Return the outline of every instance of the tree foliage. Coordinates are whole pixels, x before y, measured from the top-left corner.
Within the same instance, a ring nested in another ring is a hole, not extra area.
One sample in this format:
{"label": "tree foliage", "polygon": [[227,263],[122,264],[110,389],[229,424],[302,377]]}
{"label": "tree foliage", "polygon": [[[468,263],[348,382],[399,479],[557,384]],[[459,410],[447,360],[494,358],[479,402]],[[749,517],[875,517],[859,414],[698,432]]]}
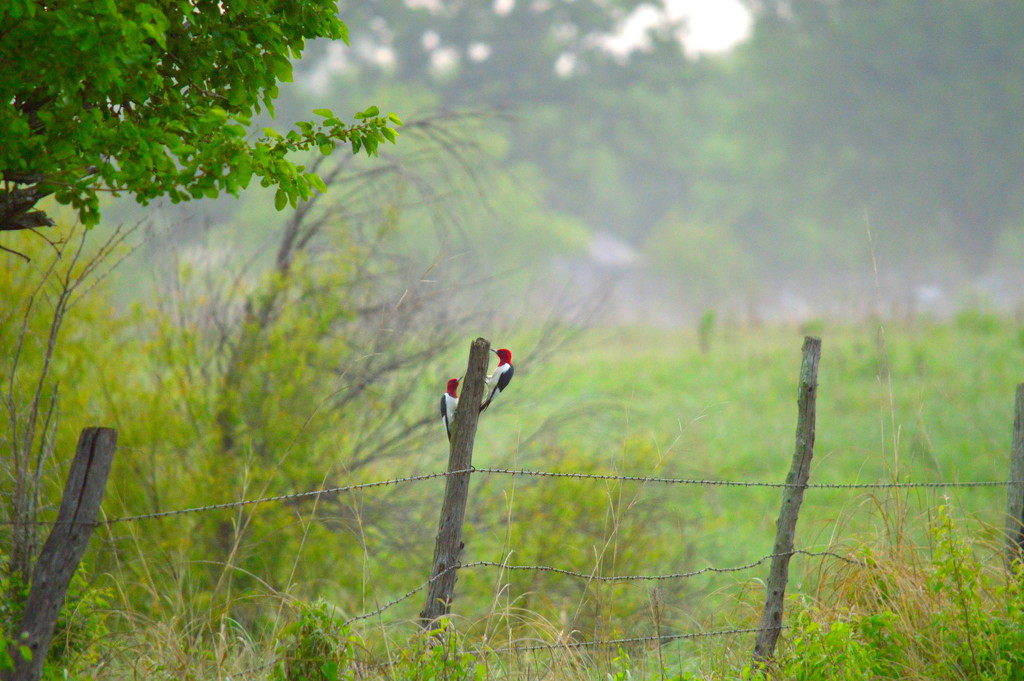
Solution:
{"label": "tree foliage", "polygon": [[1017,39],[1024,27],[1024,5],[997,1],[963,2],[955,1],[874,3],[803,1],[763,4],[752,40],[737,52],[731,92],[742,93],[715,137],[728,136],[739,153],[713,160],[730,188],[725,200],[751,238],[760,244],[776,234],[797,231],[838,234],[841,230],[863,235],[865,216],[890,249],[906,254],[904,259],[935,257],[938,251],[956,252],[969,272],[984,273],[1005,230],[1019,226],[1024,215],[1024,161],[1018,151],[1024,139],[1019,111],[1024,103],[1024,54]]}
{"label": "tree foliage", "polygon": [[[369,3],[354,5],[345,13],[372,29],[361,34],[351,58],[367,70],[379,68],[403,82],[429,86],[444,93],[446,100],[477,107],[481,102],[519,106],[523,103],[563,101],[566,95],[588,90],[595,80],[612,77],[631,63],[606,48],[636,9],[636,3],[623,0],[576,0],[572,1],[475,3],[443,1],[427,3]],[[669,23],[659,33],[646,35],[646,47],[653,50],[670,44],[679,54],[679,46],[671,39],[675,23]]]}
{"label": "tree foliage", "polygon": [[[371,28],[356,39],[350,62],[366,82],[378,79],[439,93],[446,106],[493,106],[514,112],[516,119],[510,134],[509,160],[542,168],[541,194],[547,208],[563,214],[562,220],[580,220],[592,228],[630,238],[647,233],[686,192],[686,181],[679,181],[681,166],[693,158],[689,153],[699,129],[693,117],[702,70],[686,60],[677,36],[683,20],[662,12],[663,23],[636,36],[625,28],[637,13],[662,11],[635,2],[591,0],[540,2],[474,3],[442,1],[434,3],[373,3],[354,6],[346,15]],[[624,32],[637,39],[636,45],[624,39]]]}
{"label": "tree foliage", "polygon": [[399,119],[371,107],[355,115],[355,124],[347,124],[327,109],[316,110],[317,122],[301,122],[284,136],[268,128],[258,140],[246,139],[251,116],[265,110],[272,113],[279,82],[292,79],[291,59],[300,57],[307,39],[317,37],[347,40],[347,26],[335,16],[335,3],[331,0],[214,2],[208,0],[82,1],[56,4],[13,0],[0,7],[0,128],[5,142],[0,147],[0,231],[53,224],[35,203],[51,193],[60,203],[72,205],[86,224],[96,223],[100,214],[98,191],[131,193],[142,203],[163,195],[175,202],[240,192],[256,176],[264,186],[277,186],[276,207],[280,209],[324,188],[321,179],[286,157],[291,152],[315,148],[327,155],[341,142],[373,156],[382,142],[394,142]]}
{"label": "tree foliage", "polygon": [[463,3],[442,1],[409,6],[372,4],[351,8],[368,28],[344,63],[362,79],[441,92],[445,103],[492,104],[514,106],[519,119],[511,130],[511,158],[540,167],[546,181],[543,200],[551,209],[640,245],[657,226],[678,216],[733,232],[763,271],[833,271],[839,265],[861,273],[869,261],[865,222],[870,223],[875,246],[886,261],[939,270],[939,274],[984,272],[1010,230],[1019,230],[1024,208],[1020,158],[1023,54],[1016,38],[1024,25],[1024,5],[993,0],[883,3],[811,0],[746,2],[756,19],[751,39],[731,54],[690,60],[677,43],[680,25],[667,20],[636,39],[633,52],[609,51],[637,8],[621,2]]}

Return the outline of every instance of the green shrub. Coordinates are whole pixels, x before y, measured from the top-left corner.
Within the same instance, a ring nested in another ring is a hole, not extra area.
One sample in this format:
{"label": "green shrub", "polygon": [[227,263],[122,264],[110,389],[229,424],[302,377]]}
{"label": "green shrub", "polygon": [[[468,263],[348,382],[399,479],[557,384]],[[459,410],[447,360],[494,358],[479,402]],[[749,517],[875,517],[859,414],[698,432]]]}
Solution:
{"label": "green shrub", "polygon": [[844,681],[858,679],[984,679],[994,681],[1010,681],[1024,678],[1024,589],[1019,566],[1003,585],[993,586],[994,577],[973,554],[971,543],[959,532],[946,507],[940,507],[932,525],[933,551],[929,562],[920,566],[905,557],[888,561],[873,558],[855,575],[844,577],[822,591],[835,600],[827,607],[799,600],[783,651],[776,660],[776,678],[798,681]]}
{"label": "green shrub", "polygon": [[275,681],[350,681],[355,678],[354,654],[356,639],[342,623],[339,615],[327,601],[320,600],[302,607],[298,619],[285,627],[279,640],[279,647],[283,650],[272,677]]}
{"label": "green shrub", "polygon": [[86,565],[82,564],[73,576],[64,605],[58,617],[54,636],[44,670],[44,679],[88,678],[82,674],[99,661],[101,652],[111,652],[109,610],[112,593],[109,588],[92,586]]}
{"label": "green shrub", "polygon": [[432,632],[425,632],[417,637],[399,652],[397,657],[392,663],[392,678],[401,681],[484,681],[488,676],[488,668],[482,661],[472,654],[463,650],[456,632],[447,619],[441,619],[439,628]]}
{"label": "green shrub", "polygon": [[[85,566],[81,565],[72,578],[63,607],[58,615],[53,637],[43,672],[43,679],[88,678],[85,671],[99,660],[101,645],[109,645],[108,637],[110,633],[108,605],[111,595],[109,589],[96,587],[90,584],[90,577]],[[14,668],[10,653],[10,644],[14,641],[21,622],[29,589],[21,583],[17,575],[3,572],[0,576],[0,592],[3,596],[0,607],[0,671]],[[24,657],[31,659],[31,652],[25,645],[20,649]],[[7,557],[0,553],[0,561]]]}

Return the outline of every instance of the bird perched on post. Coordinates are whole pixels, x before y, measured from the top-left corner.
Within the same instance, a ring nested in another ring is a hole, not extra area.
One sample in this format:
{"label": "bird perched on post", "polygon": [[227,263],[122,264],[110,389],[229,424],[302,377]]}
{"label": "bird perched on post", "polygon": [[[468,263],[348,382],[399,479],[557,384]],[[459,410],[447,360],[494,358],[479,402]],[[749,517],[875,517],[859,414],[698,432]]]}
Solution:
{"label": "bird perched on post", "polygon": [[451,438],[451,426],[458,403],[457,391],[459,384],[459,379],[453,378],[448,380],[447,385],[446,392],[442,395],[440,403],[440,415],[450,442]]}
{"label": "bird perched on post", "polygon": [[512,363],[512,354],[510,350],[504,348],[497,350],[490,350],[498,356],[499,364],[493,373],[487,377],[486,382],[485,391],[486,399],[479,411],[483,412],[490,404],[509,384],[513,376],[514,370]]}

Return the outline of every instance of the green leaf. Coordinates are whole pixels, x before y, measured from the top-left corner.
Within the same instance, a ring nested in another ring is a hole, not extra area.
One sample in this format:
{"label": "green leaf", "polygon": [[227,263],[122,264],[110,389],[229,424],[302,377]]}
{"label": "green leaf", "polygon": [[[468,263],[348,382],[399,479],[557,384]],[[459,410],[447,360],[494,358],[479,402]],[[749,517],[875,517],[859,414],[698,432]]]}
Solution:
{"label": "green leaf", "polygon": [[401,120],[398,115],[393,112],[388,114],[388,119],[393,123],[397,125],[402,126],[403,124]]}
{"label": "green leaf", "polygon": [[166,42],[164,34],[159,28],[149,23],[143,23],[142,28],[162,49],[166,49]]}
{"label": "green leaf", "polygon": [[270,66],[276,78],[282,82],[292,82],[292,65],[290,60],[280,55],[275,54],[270,57]]}
{"label": "green leaf", "polygon": [[327,661],[321,665],[320,669],[324,677],[328,681],[338,681],[339,677],[339,664],[335,661]]}
{"label": "green leaf", "polygon": [[325,118],[329,118],[334,116],[333,112],[329,109],[323,108],[313,109],[312,113]]}
{"label": "green leaf", "polygon": [[323,193],[327,193],[327,187],[322,178],[315,173],[309,173],[305,176],[312,187]]}
{"label": "green leaf", "polygon": [[364,118],[371,118],[379,115],[379,109],[375,106],[371,106],[363,112]]}
{"label": "green leaf", "polygon": [[246,134],[246,129],[241,125],[228,124],[228,125],[223,126],[222,130],[226,135],[238,138],[243,138]]}
{"label": "green leaf", "polygon": [[278,212],[284,209],[288,202],[288,198],[287,194],[283,189],[279,188],[275,195],[275,208]]}

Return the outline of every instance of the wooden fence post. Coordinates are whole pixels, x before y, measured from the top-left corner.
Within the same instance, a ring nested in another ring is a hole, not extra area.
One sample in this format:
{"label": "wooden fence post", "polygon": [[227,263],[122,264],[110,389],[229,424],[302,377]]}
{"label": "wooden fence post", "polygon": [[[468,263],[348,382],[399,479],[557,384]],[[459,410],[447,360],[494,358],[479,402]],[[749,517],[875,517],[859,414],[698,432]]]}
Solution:
{"label": "wooden fence post", "polygon": [[805,337],[803,349],[798,400],[798,419],[795,452],[784,490],[773,551],[773,556],[766,588],[767,592],[766,601],[755,645],[753,657],[755,662],[763,664],[773,656],[781,627],[789,564],[794,548],[795,530],[804,491],[808,481],[815,437],[817,375],[821,349],[820,338]]}
{"label": "wooden fence post", "polygon": [[[117,431],[109,428],[87,428],[82,431],[63,495],[56,522],[45,543],[36,562],[22,620],[10,651],[15,666],[4,675],[11,681],[39,681],[53,637],[55,626],[71,580],[83,556],[95,525],[117,442]],[[20,653],[23,646],[31,652],[31,660]]]}
{"label": "wooden fence post", "polygon": [[[470,473],[457,474],[446,477],[445,491],[434,555],[426,603],[419,616],[421,627],[430,629],[436,620],[449,613],[456,579],[457,568],[463,546],[462,537],[463,523],[468,497]],[[461,394],[452,429],[448,471],[469,470],[472,466],[472,454],[482,400],[490,347],[487,340],[479,338],[472,342]]]}
{"label": "wooden fence post", "polygon": [[1022,552],[1024,552],[1024,382],[1016,387],[1015,412],[1011,453],[1009,482],[1007,494],[1007,517],[1006,521],[1007,549],[1006,562],[1008,567],[1012,567],[1013,563],[1022,559]]}

